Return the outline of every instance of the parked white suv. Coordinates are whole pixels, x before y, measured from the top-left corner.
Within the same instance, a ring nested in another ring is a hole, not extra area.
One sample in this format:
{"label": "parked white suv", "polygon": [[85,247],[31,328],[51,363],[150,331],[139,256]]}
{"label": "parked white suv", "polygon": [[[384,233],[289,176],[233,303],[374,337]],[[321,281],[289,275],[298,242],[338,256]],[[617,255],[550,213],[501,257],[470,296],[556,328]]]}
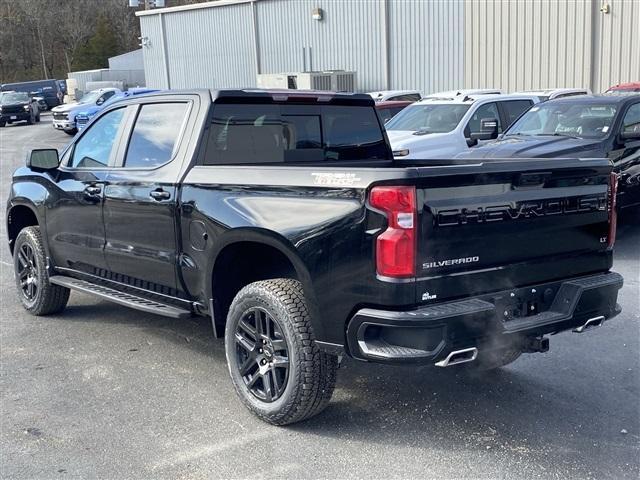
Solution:
{"label": "parked white suv", "polygon": [[77,128],[75,118],[75,114],[79,111],[78,107],[81,109],[89,105],[100,105],[117,93],[122,91],[117,88],[103,88],[87,92],[79,101],[57,106],[52,109],[53,123],[52,121],[53,128],[61,130],[70,135],[77,133]]}
{"label": "parked white suv", "polygon": [[534,104],[540,102],[536,95],[499,95],[483,94],[474,96],[459,96],[452,98],[427,98],[406,107],[385,125],[395,159],[436,159],[451,158],[485,141],[494,139]]}
{"label": "parked white suv", "polygon": [[503,94],[504,92],[499,89],[463,89],[459,90],[455,90],[436,92],[430,94],[425,96],[424,98],[455,98],[461,96],[473,96],[477,95],[498,94]]}
{"label": "parked white suv", "polygon": [[563,98],[571,96],[584,95],[591,95],[592,93],[590,89],[586,88],[556,88],[552,89],[546,89],[518,92],[515,94],[535,95],[539,97],[540,101],[545,101],[558,98]]}

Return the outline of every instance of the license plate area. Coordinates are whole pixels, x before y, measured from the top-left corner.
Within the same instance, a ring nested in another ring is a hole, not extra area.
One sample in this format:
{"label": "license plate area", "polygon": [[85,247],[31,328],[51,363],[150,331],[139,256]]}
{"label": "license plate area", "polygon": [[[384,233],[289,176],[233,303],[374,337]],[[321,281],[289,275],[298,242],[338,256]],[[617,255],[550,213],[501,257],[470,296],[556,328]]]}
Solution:
{"label": "license plate area", "polygon": [[11,120],[16,120],[17,118],[17,116],[15,115],[11,116],[10,117]]}
{"label": "license plate area", "polygon": [[504,322],[508,322],[512,320],[533,316],[550,310],[552,304],[558,291],[559,285],[548,286],[524,288],[514,289],[507,292],[501,292],[501,294],[493,297],[493,302],[496,306],[496,310]]}

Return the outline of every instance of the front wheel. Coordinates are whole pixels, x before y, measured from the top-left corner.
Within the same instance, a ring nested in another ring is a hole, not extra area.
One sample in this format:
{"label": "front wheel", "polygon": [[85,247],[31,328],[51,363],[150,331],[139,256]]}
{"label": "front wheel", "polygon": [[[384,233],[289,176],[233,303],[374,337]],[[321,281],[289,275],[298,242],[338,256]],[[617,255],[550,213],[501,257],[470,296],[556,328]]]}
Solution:
{"label": "front wheel", "polygon": [[328,405],[335,386],[337,365],[337,358],[319,350],[315,343],[310,317],[301,284],[293,279],[274,279],[249,284],[240,291],[234,299],[228,315],[225,334],[226,357],[232,381],[241,401],[255,414],[266,422],[276,425],[290,424],[307,419],[319,413]]}
{"label": "front wheel", "polygon": [[68,302],[70,291],[66,288],[51,284],[46,266],[46,255],[42,241],[39,227],[32,226],[25,228],[18,234],[14,247],[14,265],[15,279],[19,298],[24,308],[34,315],[44,315],[61,312]]}

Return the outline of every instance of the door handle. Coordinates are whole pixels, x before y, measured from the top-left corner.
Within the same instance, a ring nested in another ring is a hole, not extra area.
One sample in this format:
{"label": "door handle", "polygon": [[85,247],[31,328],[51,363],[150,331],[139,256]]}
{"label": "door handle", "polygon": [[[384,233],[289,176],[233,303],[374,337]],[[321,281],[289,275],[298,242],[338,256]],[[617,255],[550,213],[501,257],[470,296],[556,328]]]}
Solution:
{"label": "door handle", "polygon": [[101,188],[98,186],[89,186],[85,188],[85,193],[89,195],[97,195],[101,193]]}
{"label": "door handle", "polygon": [[160,189],[149,192],[151,193],[148,194],[156,201],[167,200],[171,198],[171,193]]}

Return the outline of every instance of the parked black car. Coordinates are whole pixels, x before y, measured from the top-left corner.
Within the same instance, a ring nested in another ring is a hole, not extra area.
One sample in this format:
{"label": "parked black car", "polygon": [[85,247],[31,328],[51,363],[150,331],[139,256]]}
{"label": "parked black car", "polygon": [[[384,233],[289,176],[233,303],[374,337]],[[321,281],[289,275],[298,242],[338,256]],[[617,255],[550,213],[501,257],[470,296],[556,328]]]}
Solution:
{"label": "parked black car", "polygon": [[37,101],[24,92],[0,92],[0,127],[4,127],[8,123],[10,124],[22,121],[26,121],[29,125],[40,121],[40,115]]}
{"label": "parked black car", "polygon": [[549,101],[543,104],[536,105],[525,113],[496,141],[483,145],[458,156],[458,158],[476,159],[501,158],[608,158],[613,162],[615,172],[619,174],[618,207],[625,208],[640,205],[640,95],[616,96],[609,95],[595,96],[583,95]]}
{"label": "parked black car", "polygon": [[230,376],[241,401],[256,415],[276,425],[307,419],[325,409],[333,392],[339,359],[343,354],[367,362],[428,364],[443,367],[467,363],[493,369],[516,360],[522,354],[548,350],[548,334],[594,328],[621,312],[615,300],[623,278],[610,270],[615,233],[615,176],[608,160],[515,160],[457,165],[451,161],[424,161],[425,166],[396,164],[371,96],[307,91],[281,92],[229,90],[162,93],[133,97],[108,105],[59,155],[56,150],[32,150],[26,165],[15,172],[7,206],[7,228],[18,295],[25,309],[39,316],[63,311],[71,289],[88,293],[137,309],[176,318],[209,315],[215,336],[224,336]]}

